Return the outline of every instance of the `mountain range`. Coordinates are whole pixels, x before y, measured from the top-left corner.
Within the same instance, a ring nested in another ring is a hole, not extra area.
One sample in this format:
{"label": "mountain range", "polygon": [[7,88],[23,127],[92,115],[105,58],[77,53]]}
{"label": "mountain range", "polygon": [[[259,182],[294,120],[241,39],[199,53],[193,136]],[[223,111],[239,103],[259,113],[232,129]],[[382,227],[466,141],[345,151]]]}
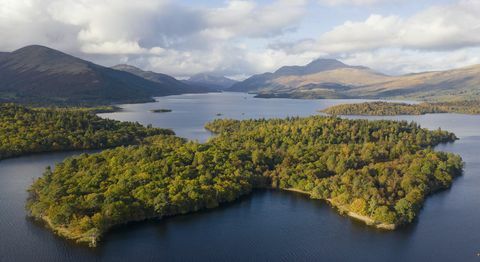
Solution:
{"label": "mountain range", "polygon": [[111,68],[105,67],[44,46],[34,45],[24,47],[12,52],[0,52],[0,101],[40,104],[41,105],[86,105],[152,101],[154,96],[160,96],[189,93],[213,92],[215,88],[191,86],[170,76],[152,72],[147,72],[131,66],[121,65]]}
{"label": "mountain range", "polygon": [[168,75],[145,70],[129,65],[118,65],[111,68],[99,65],[44,46],[32,45],[10,52],[0,52],[0,102],[18,102],[45,105],[87,105],[152,101],[153,97],[178,94],[228,91],[253,93],[260,97],[317,98],[362,98],[428,100],[469,100],[473,98],[480,98],[480,65],[450,70],[392,76],[384,74],[363,66],[351,66],[334,59],[317,59],[304,66],[285,66],[272,73],[258,74],[240,82],[213,74],[197,74],[186,80],[178,80]]}
{"label": "mountain range", "polygon": [[195,93],[214,92],[218,92],[219,90],[215,84],[210,85],[206,84],[201,85],[199,84],[190,84],[183,81],[178,80],[175,78],[166,74],[158,73],[151,71],[145,71],[133,66],[125,64],[121,64],[111,67],[113,69],[130,73],[148,80],[154,82],[168,86],[173,86],[183,93]]}
{"label": "mountain range", "polygon": [[255,93],[259,97],[320,98],[358,98],[434,100],[468,99],[480,97],[480,65],[451,70],[410,74],[398,76],[391,76],[377,72],[367,67],[361,66],[351,66],[334,59],[318,59],[304,66],[285,66],[272,73],[266,73],[253,76],[231,87],[230,91]]}

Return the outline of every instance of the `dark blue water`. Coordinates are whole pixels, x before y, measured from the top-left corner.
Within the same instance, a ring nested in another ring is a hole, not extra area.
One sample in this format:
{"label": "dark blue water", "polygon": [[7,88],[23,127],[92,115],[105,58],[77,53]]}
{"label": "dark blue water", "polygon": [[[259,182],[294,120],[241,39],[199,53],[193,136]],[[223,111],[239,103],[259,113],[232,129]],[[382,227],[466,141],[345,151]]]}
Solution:
{"label": "dark blue water", "polygon": [[[0,161],[0,261],[246,261],[257,260],[280,261],[436,261],[480,261],[477,255],[480,250],[480,117],[454,114],[441,114],[421,116],[395,117],[394,119],[414,120],[429,128],[443,128],[455,132],[461,139],[454,143],[439,146],[437,149],[461,154],[466,163],[465,174],[455,181],[451,189],[429,197],[417,221],[409,226],[393,232],[379,231],[340,215],[322,201],[311,200],[303,195],[289,192],[261,191],[218,209],[156,221],[142,222],[116,228],[106,235],[98,248],[94,249],[83,247],[54,236],[49,230],[25,217],[24,205],[27,187],[31,184],[33,178],[40,175],[45,167],[77,153],[57,153],[30,156]],[[204,141],[209,135],[202,127],[204,123],[217,117],[217,113],[236,118],[300,116],[315,114],[317,110],[330,105],[345,102],[337,100],[313,100],[255,99],[247,94],[220,94],[190,95],[160,98],[158,103],[124,105],[125,112],[102,115],[114,119],[138,121],[156,126],[172,128],[181,136]],[[172,113],[150,113],[148,109],[165,108],[173,109]]]}

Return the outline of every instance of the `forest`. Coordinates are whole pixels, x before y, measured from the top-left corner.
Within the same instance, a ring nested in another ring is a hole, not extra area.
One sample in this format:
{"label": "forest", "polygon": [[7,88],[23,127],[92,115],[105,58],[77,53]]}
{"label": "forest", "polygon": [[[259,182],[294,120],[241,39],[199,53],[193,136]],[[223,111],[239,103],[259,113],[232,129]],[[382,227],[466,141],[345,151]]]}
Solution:
{"label": "forest", "polygon": [[109,120],[98,117],[95,113],[118,110],[114,107],[80,108],[31,108],[13,104],[5,103],[0,105],[0,159],[34,153],[57,151],[110,148],[122,145],[138,144],[146,137],[159,134],[172,135],[174,131],[143,126],[137,123],[132,123]]}
{"label": "forest", "polygon": [[404,115],[419,115],[435,113],[448,113],[471,114],[480,114],[480,101],[475,101],[470,101],[433,102],[432,103],[426,102],[418,104],[397,103],[391,102],[371,102],[352,104],[344,104],[333,106],[321,111],[330,115],[362,115],[381,116]]}
{"label": "forest", "polygon": [[114,226],[134,221],[154,219],[216,207],[223,203],[233,201],[258,189],[278,189],[303,191],[313,198],[326,200],[343,212],[349,212],[367,217],[373,221],[372,226],[386,225],[390,229],[412,222],[419,212],[426,197],[436,191],[450,187],[454,178],[462,174],[463,162],[458,155],[433,151],[432,147],[440,143],[451,142],[456,139],[454,134],[441,130],[430,131],[422,128],[415,123],[388,121],[347,120],[334,117],[314,116],[303,118],[245,120],[241,121],[226,119],[216,120],[207,124],[205,128],[217,134],[204,144],[172,136],[160,135],[144,139],[140,145],[118,147],[94,154],[85,154],[67,159],[53,169],[47,168],[43,176],[36,180],[28,190],[27,208],[30,215],[45,222],[53,231],[63,237],[96,246],[102,235]]}

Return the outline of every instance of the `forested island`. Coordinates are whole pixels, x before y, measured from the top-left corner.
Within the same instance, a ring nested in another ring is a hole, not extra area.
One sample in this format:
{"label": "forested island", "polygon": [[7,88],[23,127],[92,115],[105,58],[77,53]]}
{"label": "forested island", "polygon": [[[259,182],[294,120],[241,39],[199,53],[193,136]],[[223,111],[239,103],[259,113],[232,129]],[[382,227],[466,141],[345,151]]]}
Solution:
{"label": "forested island", "polygon": [[173,131],[143,126],[137,123],[131,123],[105,119],[98,117],[94,113],[119,110],[115,107],[73,108],[31,108],[14,104],[0,104],[0,159],[32,153],[73,150],[110,148],[122,145],[138,144],[146,137],[154,135],[165,134],[174,135]]}
{"label": "forested island", "polygon": [[480,101],[475,101],[460,101],[444,102],[428,103],[426,102],[418,104],[397,103],[391,102],[371,102],[351,104],[343,104],[330,107],[321,111],[331,115],[362,115],[381,116],[404,115],[420,115],[432,113],[448,113],[471,114],[480,114]]}
{"label": "forested island", "polygon": [[414,123],[387,121],[349,120],[332,117],[313,116],[304,118],[246,120],[242,121],[223,119],[208,123],[205,127],[217,135],[204,144],[172,136],[160,135],[147,138],[139,145],[115,148],[94,154],[85,154],[67,159],[53,169],[47,168],[43,176],[36,180],[30,188],[27,206],[30,215],[45,222],[54,231],[61,236],[94,246],[103,234],[113,226],[129,222],[189,213],[208,208],[214,208],[225,202],[230,202],[250,193],[255,189],[269,188],[300,191],[309,194],[312,198],[327,200],[341,211],[362,219],[375,226],[390,229],[414,221],[427,195],[450,186],[454,178],[461,174],[463,165],[461,158],[455,154],[432,151],[431,147],[444,142],[450,142],[456,139],[454,134],[442,130],[428,131]]}

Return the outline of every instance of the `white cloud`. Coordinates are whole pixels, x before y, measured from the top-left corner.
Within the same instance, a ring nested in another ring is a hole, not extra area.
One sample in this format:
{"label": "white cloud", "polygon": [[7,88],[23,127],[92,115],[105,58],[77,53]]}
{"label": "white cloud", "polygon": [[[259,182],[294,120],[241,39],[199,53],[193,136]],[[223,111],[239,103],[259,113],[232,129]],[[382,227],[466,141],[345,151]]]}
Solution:
{"label": "white cloud", "polygon": [[386,16],[373,14],[363,21],[347,21],[342,24],[323,34],[316,40],[309,39],[298,42],[290,48],[292,52],[301,52],[314,50],[331,54],[337,53],[373,50],[380,48],[394,48],[440,50],[453,50],[461,48],[479,46],[480,42],[480,1],[474,0],[465,0],[455,4],[432,7],[408,18],[404,18],[394,15]]}
{"label": "white cloud", "polygon": [[[362,21],[346,21],[313,38],[296,41],[302,34],[292,34],[306,15],[317,15],[314,3],[324,3],[319,7],[327,13],[331,5],[342,5],[341,8],[357,8],[362,5],[379,5],[404,2],[399,0],[309,0],[275,0],[271,1],[249,0],[227,0],[219,6],[205,7],[180,5],[177,0],[0,0],[0,51],[9,51],[31,44],[43,44],[106,65],[118,63],[130,63],[144,68],[177,76],[185,76],[204,71],[214,71],[230,75],[246,75],[274,70],[280,66],[292,64],[304,64],[320,56],[337,57],[356,64],[365,64],[389,72],[404,72],[434,69],[474,63],[480,54],[477,49],[480,45],[480,0],[459,0],[453,4],[433,6],[408,17],[381,14],[383,9],[374,8],[379,14],[372,14]],[[291,42],[277,44],[287,39]]]}
{"label": "white cloud", "polygon": [[392,49],[380,49],[375,51],[357,52],[343,55],[341,59],[343,62],[354,65],[362,65],[377,69],[385,73],[395,75],[429,71],[448,70],[446,69],[458,68],[475,64],[480,64],[480,48],[469,48],[452,51],[429,51],[409,50],[394,48]]}
{"label": "white cloud", "polygon": [[218,35],[223,38],[230,38],[234,36],[243,36],[258,37],[275,35],[280,34],[284,30],[295,25],[298,20],[304,15],[304,10],[307,0],[280,0],[270,5],[259,7],[254,1],[238,0],[233,0],[225,7],[213,9],[207,12],[207,19],[209,27],[205,30],[207,34]]}
{"label": "white cloud", "polygon": [[297,42],[283,43],[272,45],[273,49],[291,54],[307,54],[315,53],[319,56],[340,57],[346,62],[361,65],[366,65],[384,72],[397,74],[430,70],[446,69],[479,63],[480,54],[479,50],[480,44],[480,1],[474,0],[462,0],[452,4],[432,6],[409,17],[403,17],[396,15],[386,15],[373,14],[363,21],[347,21],[321,34],[317,39],[305,39]]}
{"label": "white cloud", "polygon": [[[370,5],[379,3],[384,2],[393,1],[391,0],[319,0],[320,3],[323,3],[329,5],[344,5],[348,4],[353,5]],[[392,0],[394,1],[396,0]]]}
{"label": "white cloud", "polygon": [[239,74],[239,69],[248,74],[253,73],[257,63],[251,65],[244,59],[250,51],[246,48],[239,47],[242,42],[252,38],[268,38],[281,35],[297,25],[302,18],[307,0],[277,0],[267,4],[261,4],[255,1],[239,0],[228,1],[221,7],[205,8],[180,5],[177,1],[164,0],[0,0],[0,50],[10,51],[31,44],[42,44],[83,57],[93,59],[97,62],[109,62],[116,61],[135,63],[147,68],[177,75],[184,75],[215,70]]}

